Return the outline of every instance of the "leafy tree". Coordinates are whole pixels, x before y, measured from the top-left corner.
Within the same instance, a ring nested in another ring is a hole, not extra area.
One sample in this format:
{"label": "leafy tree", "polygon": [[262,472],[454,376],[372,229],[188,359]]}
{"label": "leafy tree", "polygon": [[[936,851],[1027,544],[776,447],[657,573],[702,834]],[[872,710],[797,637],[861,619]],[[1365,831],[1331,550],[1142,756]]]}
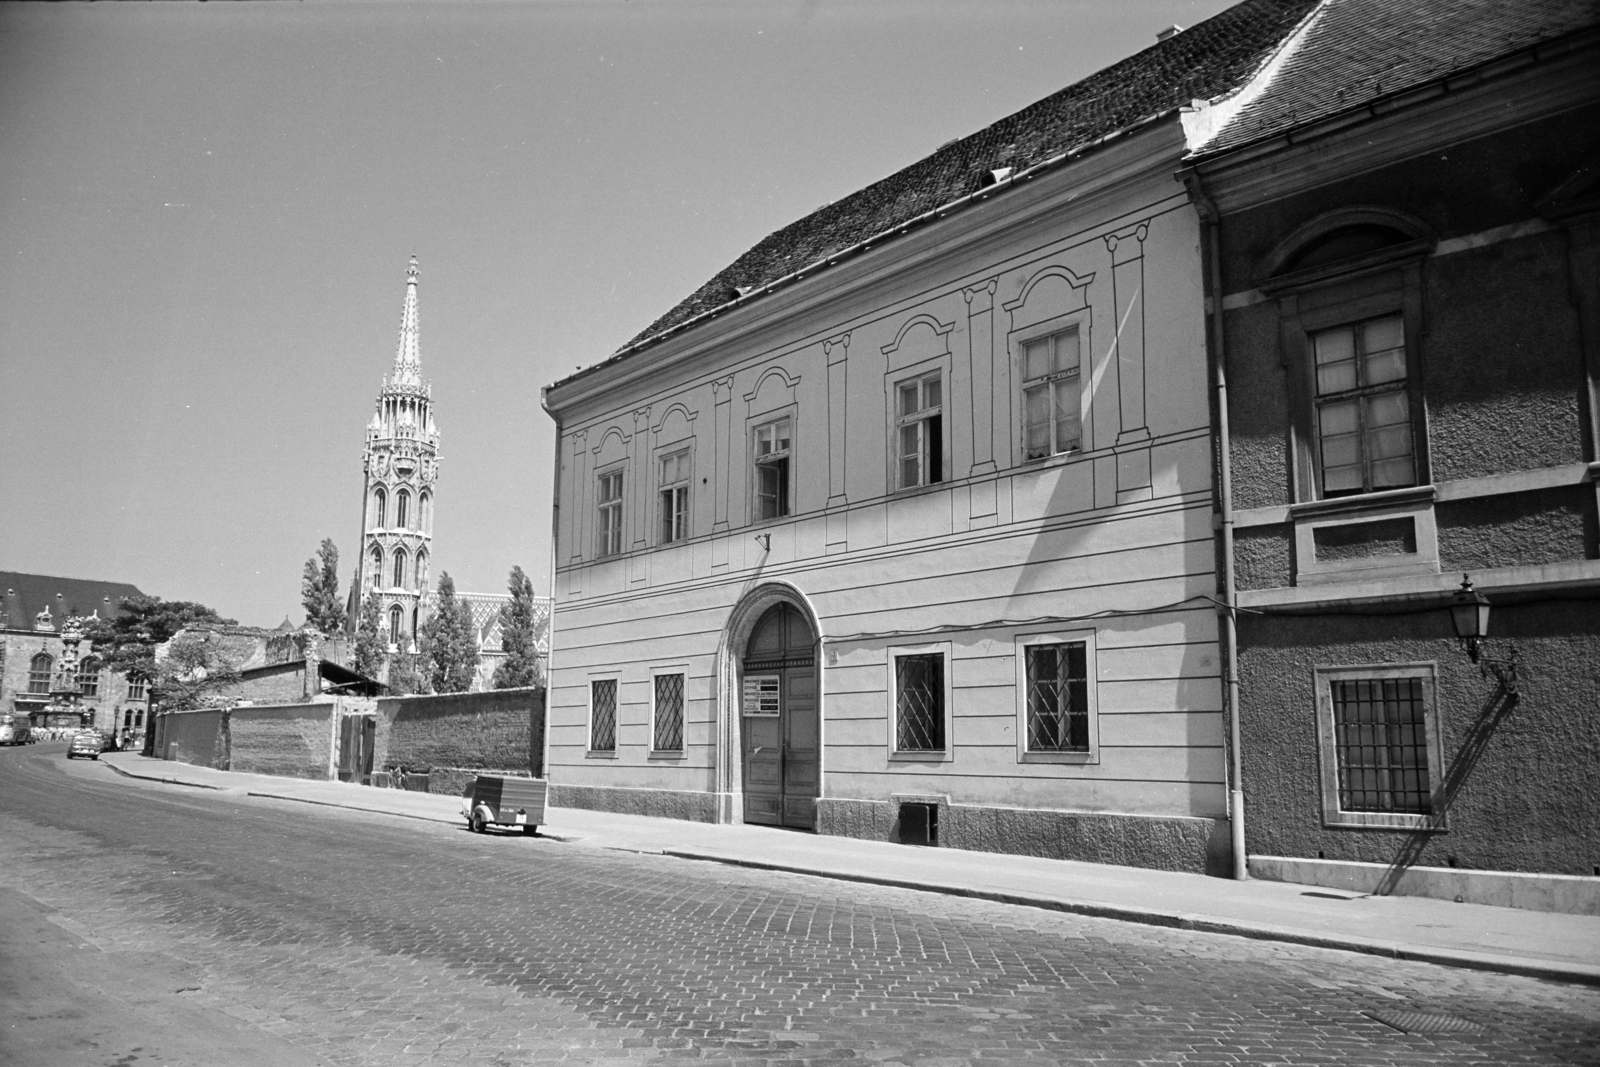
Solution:
{"label": "leafy tree", "polygon": [[384,633],[379,603],[376,596],[369,595],[363,598],[358,616],[352,651],[353,669],[369,678],[377,678],[387,659],[387,639]]}
{"label": "leafy tree", "polygon": [[240,655],[226,647],[218,634],[204,630],[183,631],[172,639],[155,665],[156,675],[155,682],[163,711],[173,711],[218,706],[225,702],[223,691],[239,683]]}
{"label": "leafy tree", "polygon": [[111,618],[91,620],[84,630],[85,637],[93,643],[94,651],[106,667],[131,679],[145,681],[157,690],[152,699],[160,700],[160,679],[155,662],[155,649],[175,636],[180,630],[197,623],[235,625],[235,621],[221,616],[213,609],[195,602],[167,601],[153,595],[123,598],[116,615]]}
{"label": "leafy tree", "polygon": [[400,651],[392,658],[389,665],[388,684],[390,691],[397,695],[408,695],[426,692],[428,679],[424,669],[427,660],[424,655]]}
{"label": "leafy tree", "polygon": [[456,598],[454,582],[447,572],[441,572],[433,613],[422,627],[419,636],[427,676],[433,691],[439,693],[465,692],[470,688],[479,662],[477,634],[469,606]]}
{"label": "leafy tree", "polygon": [[507,585],[512,600],[500,609],[501,649],[507,655],[496,667],[491,683],[494,689],[536,686],[543,681],[538,656],[536,623],[533,585],[520,566],[513,566]]}
{"label": "leafy tree", "polygon": [[305,562],[302,584],[302,603],[306,613],[306,623],[324,634],[334,634],[343,630],[346,623],[345,607],[338,593],[338,551],[331,538],[324,538],[316,555]]}

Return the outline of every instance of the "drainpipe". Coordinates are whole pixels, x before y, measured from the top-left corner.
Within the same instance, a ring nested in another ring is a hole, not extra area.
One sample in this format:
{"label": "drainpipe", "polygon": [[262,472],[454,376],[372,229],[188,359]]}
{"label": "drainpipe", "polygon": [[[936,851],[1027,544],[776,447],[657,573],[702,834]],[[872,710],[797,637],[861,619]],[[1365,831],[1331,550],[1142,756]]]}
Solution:
{"label": "drainpipe", "polygon": [[1245,809],[1242,782],[1242,760],[1236,618],[1236,589],[1230,439],[1220,247],[1220,212],[1203,188],[1198,172],[1190,170],[1180,173],[1200,216],[1205,259],[1203,273],[1205,293],[1211,309],[1208,343],[1216,405],[1215,442],[1218,459],[1218,534],[1223,575],[1219,619],[1222,625],[1221,655],[1229,730],[1230,825],[1233,877],[1237,880],[1249,879],[1244,827]]}
{"label": "drainpipe", "polygon": [[551,682],[553,669],[556,614],[555,590],[556,570],[559,554],[558,548],[562,446],[562,421],[550,409],[547,396],[548,386],[541,389],[541,407],[555,424],[555,440],[552,479],[552,493],[550,553],[548,574],[550,579],[549,594],[551,604],[547,628],[547,653],[544,678],[545,690],[544,725],[541,758],[541,776],[548,782],[550,775],[549,751],[551,726]]}

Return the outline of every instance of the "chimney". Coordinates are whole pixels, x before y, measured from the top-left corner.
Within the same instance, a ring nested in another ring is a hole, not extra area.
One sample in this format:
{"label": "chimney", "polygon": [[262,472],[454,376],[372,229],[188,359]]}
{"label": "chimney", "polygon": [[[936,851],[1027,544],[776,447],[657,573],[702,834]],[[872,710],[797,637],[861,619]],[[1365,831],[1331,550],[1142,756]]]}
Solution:
{"label": "chimney", "polygon": [[1182,26],[1176,24],[1172,24],[1167,28],[1157,33],[1157,43],[1164,42],[1184,31]]}

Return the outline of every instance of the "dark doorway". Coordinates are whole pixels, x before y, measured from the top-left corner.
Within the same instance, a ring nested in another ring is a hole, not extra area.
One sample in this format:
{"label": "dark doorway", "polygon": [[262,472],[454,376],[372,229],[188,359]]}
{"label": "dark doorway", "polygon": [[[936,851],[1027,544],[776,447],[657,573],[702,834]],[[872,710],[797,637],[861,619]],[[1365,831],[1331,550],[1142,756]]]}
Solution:
{"label": "dark doorway", "polygon": [[341,724],[340,755],[338,776],[341,781],[370,785],[374,758],[376,720],[373,716],[351,715],[343,717]]}
{"label": "dark doorway", "polygon": [[740,696],[745,822],[815,830],[820,778],[819,686],[815,656],[816,636],[803,614],[790,604],[780,603],[767,610],[757,623],[745,650]]}

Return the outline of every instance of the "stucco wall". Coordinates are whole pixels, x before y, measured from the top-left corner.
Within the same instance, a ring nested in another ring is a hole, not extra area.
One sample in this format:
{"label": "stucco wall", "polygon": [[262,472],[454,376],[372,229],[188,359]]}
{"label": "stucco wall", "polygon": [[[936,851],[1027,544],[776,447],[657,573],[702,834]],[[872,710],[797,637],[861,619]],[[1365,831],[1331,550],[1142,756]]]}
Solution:
{"label": "stucco wall", "polygon": [[[1522,655],[1520,703],[1497,720],[1496,682],[1484,679],[1459,649],[1445,611],[1394,616],[1239,617],[1248,851],[1254,854],[1392,863],[1403,857],[1412,865],[1588,875],[1600,864],[1600,793],[1594,787],[1600,740],[1596,701],[1600,688],[1600,600],[1495,607],[1491,620],[1491,654],[1502,655],[1513,641]],[[1323,828],[1312,667],[1425,662],[1437,664],[1437,700],[1446,775],[1461,781],[1448,808],[1445,832]]]}
{"label": "stucco wall", "polygon": [[337,705],[328,702],[270,706],[238,707],[229,712],[228,724],[231,770],[318,780],[328,779],[333,739],[332,719],[337,713]]}
{"label": "stucco wall", "polygon": [[1592,558],[1595,494],[1592,485],[1582,484],[1557,489],[1443,503],[1435,507],[1441,567],[1447,571],[1477,570],[1497,566],[1553,563]]}
{"label": "stucco wall", "polygon": [[382,698],[377,701],[374,769],[390,770],[399,767],[418,773],[435,768],[480,768],[488,770],[519,770],[542,777],[545,694],[543,689],[516,689],[461,694]]}

